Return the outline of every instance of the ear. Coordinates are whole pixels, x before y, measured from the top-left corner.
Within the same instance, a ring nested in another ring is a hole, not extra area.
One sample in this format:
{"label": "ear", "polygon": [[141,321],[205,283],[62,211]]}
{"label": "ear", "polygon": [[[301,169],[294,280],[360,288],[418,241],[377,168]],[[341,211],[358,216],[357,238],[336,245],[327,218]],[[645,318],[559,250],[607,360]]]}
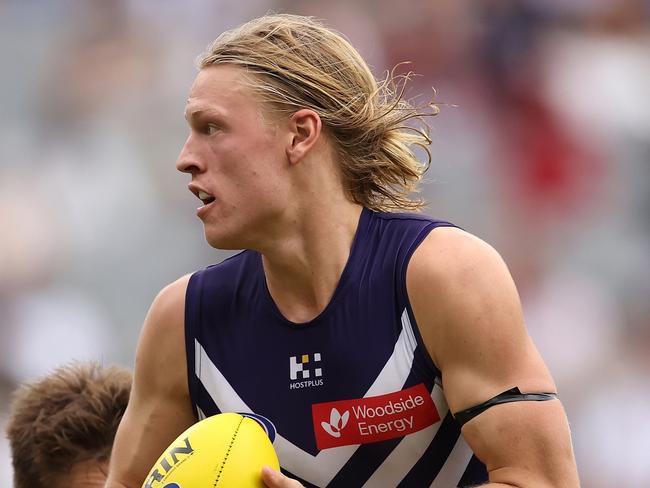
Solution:
{"label": "ear", "polygon": [[300,109],[291,116],[289,123],[290,137],[290,143],[286,150],[288,158],[291,164],[297,164],[305,157],[314,146],[321,134],[322,124],[320,117],[316,112],[310,109]]}

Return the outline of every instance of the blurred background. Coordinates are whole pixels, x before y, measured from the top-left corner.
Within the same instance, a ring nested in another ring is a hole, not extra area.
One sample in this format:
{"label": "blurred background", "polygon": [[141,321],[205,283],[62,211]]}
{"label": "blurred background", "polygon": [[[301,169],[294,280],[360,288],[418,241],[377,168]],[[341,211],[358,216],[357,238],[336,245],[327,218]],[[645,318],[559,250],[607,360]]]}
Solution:
{"label": "blurred background", "polygon": [[[0,428],[6,420],[10,391],[21,382],[31,380],[72,359],[90,359],[132,366],[138,333],[149,305],[160,288],[180,276],[226,257],[204,243],[201,223],[195,216],[196,199],[186,190],[187,177],[175,171],[174,162],[188,132],[182,113],[187,93],[195,75],[194,59],[220,32],[270,11],[314,15],[348,36],[379,77],[402,60],[418,74],[406,95],[426,103],[434,86],[443,112],[432,121],[433,161],[423,188],[430,215],[452,221],[493,244],[505,258],[519,286],[529,329],[554,375],[569,416],[583,487],[650,486],[650,2],[642,0],[359,0],[355,1],[231,0],[67,0],[47,1],[0,0],[0,329]],[[0,486],[11,486],[9,451],[4,436],[0,442]]]}

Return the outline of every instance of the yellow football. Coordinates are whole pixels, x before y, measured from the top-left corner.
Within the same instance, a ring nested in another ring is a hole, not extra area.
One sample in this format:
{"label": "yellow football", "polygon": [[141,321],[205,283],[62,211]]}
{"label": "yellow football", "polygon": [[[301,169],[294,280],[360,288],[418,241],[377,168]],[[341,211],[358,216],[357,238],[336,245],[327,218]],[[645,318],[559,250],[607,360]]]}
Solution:
{"label": "yellow football", "polygon": [[235,413],[224,413],[207,418],[193,425],[180,435],[165,451],[157,461],[146,478],[141,488],[261,488],[265,486],[261,479],[262,466],[267,465],[279,471],[279,462],[271,441],[265,430],[257,420]]}

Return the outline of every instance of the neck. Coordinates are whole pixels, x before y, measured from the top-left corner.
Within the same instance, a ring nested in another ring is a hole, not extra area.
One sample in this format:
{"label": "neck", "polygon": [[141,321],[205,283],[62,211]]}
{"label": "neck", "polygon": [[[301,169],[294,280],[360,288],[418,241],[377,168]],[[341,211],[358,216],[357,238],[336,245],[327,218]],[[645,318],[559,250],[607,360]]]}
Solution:
{"label": "neck", "polygon": [[280,311],[288,320],[298,323],[308,322],[320,314],[332,298],[348,259],[358,224],[362,207],[345,199],[338,202],[331,202],[327,206],[321,205],[303,209],[294,215],[291,231],[266,249],[261,249],[267,285],[271,295]]}

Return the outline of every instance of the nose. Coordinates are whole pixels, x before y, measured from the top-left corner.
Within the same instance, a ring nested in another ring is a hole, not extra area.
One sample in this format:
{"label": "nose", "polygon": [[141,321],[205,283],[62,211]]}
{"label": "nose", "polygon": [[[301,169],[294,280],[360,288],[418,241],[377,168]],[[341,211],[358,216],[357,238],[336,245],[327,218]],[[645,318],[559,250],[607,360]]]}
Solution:
{"label": "nose", "polygon": [[192,134],[190,134],[187,139],[180,153],[176,162],[176,167],[178,171],[192,174],[197,173],[202,171],[202,165],[199,153],[198,151]]}

